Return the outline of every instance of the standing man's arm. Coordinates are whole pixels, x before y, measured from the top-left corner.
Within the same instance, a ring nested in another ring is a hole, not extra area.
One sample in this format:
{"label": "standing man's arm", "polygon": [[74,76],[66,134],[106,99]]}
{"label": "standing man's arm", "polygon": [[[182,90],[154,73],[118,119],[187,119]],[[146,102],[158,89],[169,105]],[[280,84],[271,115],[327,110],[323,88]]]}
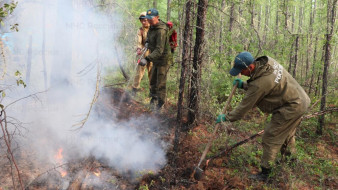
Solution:
{"label": "standing man's arm", "polygon": [[141,53],[141,51],[144,45],[142,44],[143,38],[141,29],[139,29],[137,33],[137,54],[140,55]]}

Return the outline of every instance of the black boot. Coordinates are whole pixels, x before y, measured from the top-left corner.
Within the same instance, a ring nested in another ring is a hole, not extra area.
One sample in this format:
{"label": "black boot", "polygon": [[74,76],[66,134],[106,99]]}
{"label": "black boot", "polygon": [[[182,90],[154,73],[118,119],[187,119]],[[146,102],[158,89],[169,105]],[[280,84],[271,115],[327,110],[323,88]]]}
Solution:
{"label": "black boot", "polygon": [[266,182],[268,178],[271,171],[271,169],[263,167],[261,167],[262,171],[260,173],[248,176],[250,177],[248,178],[259,181],[263,181]]}

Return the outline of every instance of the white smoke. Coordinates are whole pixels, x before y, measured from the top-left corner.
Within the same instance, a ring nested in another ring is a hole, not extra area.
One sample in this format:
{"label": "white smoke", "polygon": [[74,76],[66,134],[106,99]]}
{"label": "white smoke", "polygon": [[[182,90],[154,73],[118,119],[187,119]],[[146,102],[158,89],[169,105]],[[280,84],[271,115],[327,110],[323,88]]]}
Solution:
{"label": "white smoke", "polygon": [[[19,87],[12,87],[8,92],[2,103],[6,105],[26,95],[47,90],[47,92],[22,100],[10,106],[7,110],[7,114],[23,122],[26,130],[22,130],[22,137],[19,141],[19,146],[24,150],[32,150],[39,160],[49,160],[53,162],[55,153],[60,146],[65,149],[65,161],[75,159],[84,158],[92,155],[99,159],[104,159],[110,166],[119,170],[130,170],[134,172],[145,170],[157,170],[164,166],[166,160],[165,156],[164,143],[135,128],[130,125],[142,125],[150,130],[159,123],[153,117],[152,119],[141,117],[118,123],[111,119],[102,118],[93,110],[83,129],[75,132],[71,130],[73,125],[82,120],[88,111],[95,92],[98,65],[102,71],[117,64],[117,59],[114,51],[114,47],[121,47],[117,41],[122,21],[121,16],[113,12],[101,12],[88,1],[78,0],[71,1],[67,0],[20,0],[10,22],[19,24],[19,32],[10,33],[4,28],[0,31],[3,37],[6,32],[7,72],[7,79],[17,70],[21,71],[23,80],[27,83],[26,89]],[[4,82],[13,83],[13,79]],[[31,68],[26,67],[30,62]]]}

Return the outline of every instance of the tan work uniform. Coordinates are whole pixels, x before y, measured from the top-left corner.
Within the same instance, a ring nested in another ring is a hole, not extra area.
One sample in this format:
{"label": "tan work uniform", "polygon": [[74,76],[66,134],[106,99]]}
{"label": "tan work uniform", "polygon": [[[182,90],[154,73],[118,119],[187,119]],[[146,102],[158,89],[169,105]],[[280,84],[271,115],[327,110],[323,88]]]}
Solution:
{"label": "tan work uniform", "polygon": [[150,53],[145,59],[153,62],[153,67],[151,71],[150,88],[151,97],[158,100],[160,102],[164,103],[166,96],[166,84],[167,76],[171,54],[169,43],[168,34],[168,29],[167,24],[160,20],[158,24],[150,27],[148,34],[148,38]]}
{"label": "tan work uniform", "polygon": [[[278,62],[271,58],[266,56],[262,56],[255,60],[256,67],[247,83],[247,92],[241,103],[232,111],[225,116],[230,121],[235,121],[241,118],[251,109],[257,106],[262,111],[266,113],[272,113],[271,121],[265,128],[262,140],[263,148],[262,167],[270,168],[275,159],[279,150],[283,154],[288,154],[295,153],[295,134],[296,128],[300,123],[302,115],[306,112],[310,103],[310,99],[301,86],[297,82]],[[288,152],[286,152],[286,148],[289,148]]]}
{"label": "tan work uniform", "polygon": [[[140,83],[143,77],[145,72],[145,68],[147,68],[148,74],[148,78],[150,82],[150,74],[152,66],[152,62],[148,62],[147,65],[143,66],[137,65],[136,72],[134,79],[134,81],[132,87],[136,89],[139,89],[140,87]],[[138,31],[137,34],[138,39],[137,40],[137,48],[143,50],[147,37],[147,35],[149,28],[146,28],[142,26]],[[150,52],[149,53],[149,49],[145,54],[144,57],[148,56]]]}

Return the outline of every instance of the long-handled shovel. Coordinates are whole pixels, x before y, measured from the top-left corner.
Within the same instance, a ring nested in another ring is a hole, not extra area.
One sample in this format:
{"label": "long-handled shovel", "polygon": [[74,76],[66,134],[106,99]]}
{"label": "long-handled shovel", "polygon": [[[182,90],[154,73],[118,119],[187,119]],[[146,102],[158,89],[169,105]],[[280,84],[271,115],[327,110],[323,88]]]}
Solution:
{"label": "long-handled shovel", "polygon": [[[213,141],[219,128],[221,125],[221,123],[217,123],[214,129],[212,136],[208,142],[206,146],[204,151],[203,151],[202,155],[198,164],[194,169],[194,170],[191,175],[191,177],[194,176],[194,179],[198,180],[202,177],[203,171],[200,167],[200,166],[202,162],[205,158],[207,153],[208,152]],[[233,96],[237,88],[237,82],[233,87],[231,92],[228,98],[223,111],[223,114],[225,114]]]}

